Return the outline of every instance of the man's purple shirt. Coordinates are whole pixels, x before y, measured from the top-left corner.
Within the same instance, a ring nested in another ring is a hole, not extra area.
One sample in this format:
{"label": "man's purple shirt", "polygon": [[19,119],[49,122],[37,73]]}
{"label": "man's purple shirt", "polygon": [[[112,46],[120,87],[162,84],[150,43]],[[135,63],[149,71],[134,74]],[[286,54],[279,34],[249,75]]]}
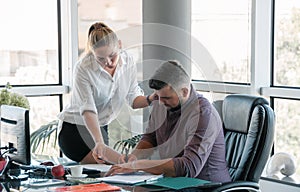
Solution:
{"label": "man's purple shirt", "polygon": [[173,111],[166,108],[157,101],[153,102],[153,105],[148,126],[146,130],[146,134],[143,135],[142,140],[149,142],[158,150],[161,159],[172,158],[175,168],[176,176],[180,176],[193,177],[216,182],[226,182],[231,181],[225,158],[225,144],[222,123],[218,113],[208,100],[194,90],[192,89],[189,99],[178,109]]}

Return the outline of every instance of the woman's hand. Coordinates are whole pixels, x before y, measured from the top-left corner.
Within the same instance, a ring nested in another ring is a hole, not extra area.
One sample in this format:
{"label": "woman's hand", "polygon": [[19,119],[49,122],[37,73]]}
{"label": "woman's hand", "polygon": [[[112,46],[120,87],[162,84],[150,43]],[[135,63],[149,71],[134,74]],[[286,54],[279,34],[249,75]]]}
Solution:
{"label": "woman's hand", "polygon": [[150,101],[153,102],[154,100],[158,100],[159,98],[156,92],[153,92],[149,97]]}
{"label": "woman's hand", "polygon": [[95,148],[94,146],[93,152],[92,154],[97,163],[105,164],[104,163],[109,159],[105,156],[107,155],[106,151],[107,153],[107,147],[104,143],[100,142],[96,142],[98,143],[95,143]]}
{"label": "woman's hand", "polygon": [[97,163],[103,164],[112,165],[116,164],[119,160],[121,155],[118,152],[106,145],[102,142],[97,142],[95,145],[95,146],[92,153],[93,157]]}

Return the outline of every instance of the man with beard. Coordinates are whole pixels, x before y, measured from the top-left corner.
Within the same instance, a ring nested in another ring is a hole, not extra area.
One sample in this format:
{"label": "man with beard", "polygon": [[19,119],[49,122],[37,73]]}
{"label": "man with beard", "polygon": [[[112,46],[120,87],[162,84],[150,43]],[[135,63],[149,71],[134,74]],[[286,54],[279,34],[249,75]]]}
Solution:
{"label": "man with beard", "polygon": [[[142,170],[154,174],[163,174],[169,177],[177,177],[182,176],[191,177],[218,182],[226,182],[231,181],[225,157],[225,146],[222,122],[217,111],[207,99],[195,91],[190,83],[190,78],[180,63],[176,61],[167,61],[159,67],[149,81],[150,88],[154,89],[158,99],[152,102],[152,109],[147,128],[141,139],[131,154],[126,157],[121,155],[121,160],[124,164],[113,165],[106,175],[112,175],[120,173],[128,173]],[[158,150],[160,159],[150,160],[149,158],[154,150]],[[128,163],[125,162],[128,158]]]}

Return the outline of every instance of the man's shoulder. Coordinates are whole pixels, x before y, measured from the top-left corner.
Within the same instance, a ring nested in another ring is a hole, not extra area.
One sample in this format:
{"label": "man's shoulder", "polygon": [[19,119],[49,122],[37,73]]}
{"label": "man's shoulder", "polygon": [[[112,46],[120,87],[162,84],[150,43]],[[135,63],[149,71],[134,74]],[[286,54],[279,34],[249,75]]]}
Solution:
{"label": "man's shoulder", "polygon": [[206,107],[204,106],[208,107],[211,107],[212,105],[210,101],[205,97],[203,95],[196,92],[195,97],[196,95],[197,101],[200,107]]}

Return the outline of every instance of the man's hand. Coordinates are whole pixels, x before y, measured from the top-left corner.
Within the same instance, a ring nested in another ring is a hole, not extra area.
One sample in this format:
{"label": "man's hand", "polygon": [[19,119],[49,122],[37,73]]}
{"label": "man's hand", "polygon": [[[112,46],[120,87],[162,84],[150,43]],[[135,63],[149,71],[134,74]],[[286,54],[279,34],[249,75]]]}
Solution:
{"label": "man's hand", "polygon": [[122,154],[120,157],[118,162],[121,164],[124,163],[132,162],[137,160],[137,157],[135,155],[131,154],[125,155],[127,154]]}
{"label": "man's hand", "polygon": [[104,176],[109,176],[122,173],[131,173],[136,171],[138,170],[134,169],[134,165],[135,161],[133,161],[129,163],[119,164],[113,165],[110,169]]}

